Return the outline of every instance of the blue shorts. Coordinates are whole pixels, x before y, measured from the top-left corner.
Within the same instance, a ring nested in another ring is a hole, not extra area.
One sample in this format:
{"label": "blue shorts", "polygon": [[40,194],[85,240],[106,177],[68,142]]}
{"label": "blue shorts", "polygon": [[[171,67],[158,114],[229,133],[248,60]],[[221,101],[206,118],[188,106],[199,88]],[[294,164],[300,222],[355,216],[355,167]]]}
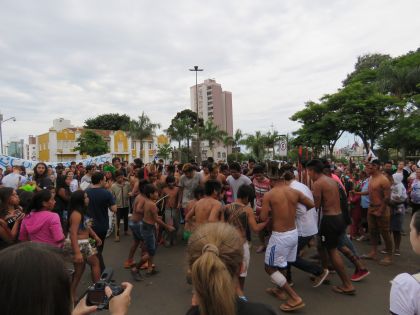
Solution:
{"label": "blue shorts", "polygon": [[144,241],[145,246],[150,256],[154,256],[156,252],[156,242],[155,229],[155,225],[149,224],[143,221],[142,224],[142,237]]}
{"label": "blue shorts", "polygon": [[141,241],[143,240],[141,231],[142,229],[142,221],[138,222],[134,222],[130,220],[129,219],[129,224],[128,222],[129,227],[131,230],[133,234],[133,237],[135,241]]}

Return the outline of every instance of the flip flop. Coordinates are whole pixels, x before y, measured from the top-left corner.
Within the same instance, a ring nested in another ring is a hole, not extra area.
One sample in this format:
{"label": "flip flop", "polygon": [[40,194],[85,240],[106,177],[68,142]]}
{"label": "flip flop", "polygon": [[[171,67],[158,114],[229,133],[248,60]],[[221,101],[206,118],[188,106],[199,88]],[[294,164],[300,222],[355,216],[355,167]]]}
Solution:
{"label": "flip flop", "polygon": [[284,312],[290,312],[295,311],[301,309],[305,307],[305,304],[302,300],[299,304],[295,305],[291,305],[291,304],[287,302],[280,305],[280,310],[282,310]]}
{"label": "flip flop", "polygon": [[348,291],[346,291],[341,288],[337,286],[333,286],[335,287],[332,287],[333,292],[344,295],[354,295],[356,294],[356,290],[355,289]]}
{"label": "flip flop", "polygon": [[277,294],[278,290],[277,288],[267,288],[266,291],[266,293],[280,300],[287,300],[288,298],[287,294],[284,292],[278,293]]}

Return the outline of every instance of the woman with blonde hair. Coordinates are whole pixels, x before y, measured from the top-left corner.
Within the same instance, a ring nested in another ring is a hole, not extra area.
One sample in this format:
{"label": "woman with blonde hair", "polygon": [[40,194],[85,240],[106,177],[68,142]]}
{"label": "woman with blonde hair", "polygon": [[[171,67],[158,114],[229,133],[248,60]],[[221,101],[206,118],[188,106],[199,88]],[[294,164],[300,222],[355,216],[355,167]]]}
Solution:
{"label": "woman with blonde hair", "polygon": [[264,315],[272,315],[276,313],[264,304],[246,302],[238,298],[236,291],[238,284],[238,278],[241,272],[243,257],[243,240],[241,236],[235,228],[226,223],[210,223],[200,226],[190,237],[187,251],[189,267],[191,271],[192,281],[195,293],[193,297],[193,305],[186,315],[217,315],[221,314],[228,315],[249,315],[253,314]]}

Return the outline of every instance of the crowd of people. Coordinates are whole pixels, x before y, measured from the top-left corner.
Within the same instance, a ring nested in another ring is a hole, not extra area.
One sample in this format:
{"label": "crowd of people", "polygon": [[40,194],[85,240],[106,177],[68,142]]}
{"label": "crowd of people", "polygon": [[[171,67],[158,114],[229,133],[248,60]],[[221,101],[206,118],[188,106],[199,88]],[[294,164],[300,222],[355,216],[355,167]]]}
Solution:
{"label": "crowd of people", "polygon": [[[192,307],[187,314],[275,314],[268,306],[247,302],[245,282],[250,266],[252,232],[258,245],[256,253],[265,253],[265,271],[275,287],[267,289],[267,293],[283,301],[279,308],[286,313],[304,308],[306,304],[293,287],[292,267],[310,274],[315,288],[327,281],[331,272],[337,272],[342,284],[331,289],[338,294],[355,295],[354,283],[370,276],[363,259],[374,260],[383,266],[392,265],[394,255],[405,255],[400,251],[401,237],[404,233],[404,217],[410,208],[412,216],[410,238],[414,251],[419,254],[420,216],[417,212],[420,208],[420,170],[414,162],[382,163],[372,158],[358,165],[312,160],[299,166],[273,161],[223,164],[210,158],[199,165],[194,162],[182,164],[176,161],[166,166],[163,160],[145,165],[137,158],[131,164],[116,157],[110,163],[83,166],[74,162],[67,168],[59,164],[55,169],[41,162],[28,172],[21,166],[10,167],[0,173],[0,264],[0,281],[18,277],[12,270],[18,259],[37,260],[45,266],[55,263],[50,274],[57,273],[57,282],[50,285],[58,286],[69,299],[55,309],[68,309],[59,314],[88,314],[96,309],[86,306],[86,300],[77,298],[78,286],[84,272],[86,263],[90,266],[92,282],[97,282],[106,265],[103,255],[105,243],[110,238],[119,243],[122,236],[133,238],[122,267],[130,270],[133,281],[141,281],[145,277],[151,277],[160,272],[154,259],[158,246],[170,247],[183,240],[189,244],[187,250],[189,266],[187,280],[193,287]],[[418,292],[410,275],[404,273],[394,280],[391,292],[391,312],[395,314],[415,314],[419,311]],[[111,314],[124,314],[128,308],[131,284],[125,283],[123,296],[112,297]],[[353,241],[370,242],[372,251],[361,255],[356,251]],[[45,300],[33,314],[57,314]],[[0,300],[11,300],[17,291],[0,289]],[[305,251],[310,246],[317,248],[318,261],[306,258]],[[71,275],[62,280],[65,260],[73,262]],[[19,310],[0,307],[7,314],[25,314],[25,305],[18,305]],[[27,265],[17,268],[31,281],[36,281]],[[354,274],[348,275],[344,266],[343,257],[354,266]],[[377,249],[382,241],[386,247],[382,250]],[[402,294],[408,285],[413,290]],[[137,250],[140,258],[135,260]]]}

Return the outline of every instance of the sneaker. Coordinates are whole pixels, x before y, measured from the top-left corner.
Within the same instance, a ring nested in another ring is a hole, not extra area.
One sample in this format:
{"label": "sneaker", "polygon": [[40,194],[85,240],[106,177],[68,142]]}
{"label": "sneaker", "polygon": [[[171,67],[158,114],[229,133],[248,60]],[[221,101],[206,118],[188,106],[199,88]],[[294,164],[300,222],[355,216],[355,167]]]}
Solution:
{"label": "sneaker", "polygon": [[356,272],[351,276],[351,281],[356,282],[358,282],[362,280],[370,274],[371,273],[367,270],[360,270]]}
{"label": "sneaker", "polygon": [[384,250],[381,250],[380,253],[383,254],[388,255],[389,254],[388,251]]}
{"label": "sneaker", "polygon": [[313,287],[315,288],[320,286],[327,278],[329,274],[330,273],[328,269],[324,269],[322,274],[316,277],[315,278],[313,282]]}
{"label": "sneaker", "polygon": [[134,281],[142,281],[143,279],[143,278],[139,271],[137,270],[131,270],[131,275]]}
{"label": "sneaker", "polygon": [[127,269],[131,268],[135,263],[133,259],[127,259],[124,263],[124,268]]}
{"label": "sneaker", "polygon": [[118,236],[115,237],[115,242],[120,242],[120,237]]}
{"label": "sneaker", "polygon": [[394,255],[397,256],[401,256],[400,250],[395,250]]}

